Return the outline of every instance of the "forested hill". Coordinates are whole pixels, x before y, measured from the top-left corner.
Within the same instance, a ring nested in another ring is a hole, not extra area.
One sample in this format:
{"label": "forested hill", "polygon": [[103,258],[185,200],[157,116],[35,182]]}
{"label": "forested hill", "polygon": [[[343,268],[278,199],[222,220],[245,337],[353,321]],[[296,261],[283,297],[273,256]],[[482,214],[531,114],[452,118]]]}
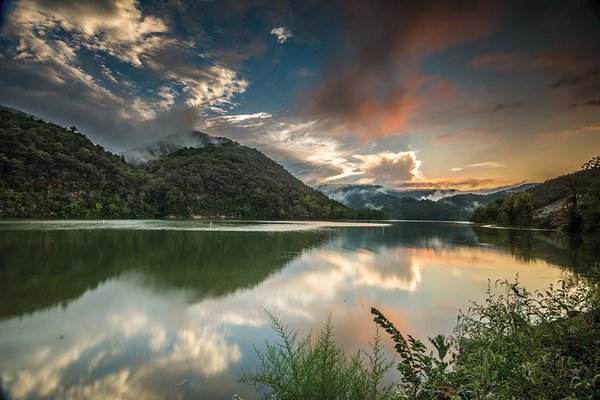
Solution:
{"label": "forested hill", "polygon": [[600,234],[600,155],[583,164],[581,170],[554,178],[548,180],[526,191],[504,199],[499,199],[484,207],[477,208],[471,221],[479,223],[488,223],[512,226],[537,226],[543,228],[561,229],[573,235],[586,234]]}
{"label": "forested hill", "polygon": [[128,164],[123,157],[117,156],[94,144],[74,127],[68,129],[10,110],[0,109],[0,217],[69,218],[109,218],[196,217],[213,218],[220,217],[250,219],[326,219],[383,217],[378,212],[353,210],[306,186],[279,165],[258,151],[232,142],[207,143],[203,148],[185,148],[139,166]]}
{"label": "forested hill", "polygon": [[244,219],[323,219],[384,217],[381,213],[370,211],[357,211],[344,206],[321,193],[305,185],[278,164],[257,150],[230,141],[217,145],[210,144],[200,148],[183,148],[173,153],[157,158],[144,166],[144,170],[160,181],[165,190],[160,191],[166,196],[161,202],[164,207],[161,212],[166,215],[208,215],[215,214]]}
{"label": "forested hill", "polygon": [[123,159],[94,144],[74,127],[67,129],[24,115],[0,109],[0,216],[5,217],[38,217],[42,218],[87,217],[119,217],[148,216],[157,214],[157,194],[155,180],[150,175],[125,163]]}

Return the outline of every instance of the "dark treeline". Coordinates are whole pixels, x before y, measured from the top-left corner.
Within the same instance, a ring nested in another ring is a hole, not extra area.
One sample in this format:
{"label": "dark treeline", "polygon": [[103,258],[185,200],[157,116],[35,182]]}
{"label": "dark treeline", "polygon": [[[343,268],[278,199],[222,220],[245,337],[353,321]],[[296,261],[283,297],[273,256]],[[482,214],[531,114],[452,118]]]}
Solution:
{"label": "dark treeline", "polygon": [[385,218],[385,214],[371,210],[354,210],[328,198],[321,193],[305,185],[282,167],[258,151],[230,141],[217,145],[208,145],[202,148],[185,148],[141,166],[130,165],[120,156],[116,155],[93,143],[74,126],[68,129],[21,114],[0,108],[0,217],[51,218],[159,218],[166,217],[189,218],[292,219],[364,219]]}
{"label": "dark treeline", "polygon": [[472,222],[483,223],[492,223],[509,226],[531,226],[533,223],[533,196],[529,193],[518,193],[508,198],[502,199],[498,199],[486,206],[480,207],[476,209],[472,217]]}

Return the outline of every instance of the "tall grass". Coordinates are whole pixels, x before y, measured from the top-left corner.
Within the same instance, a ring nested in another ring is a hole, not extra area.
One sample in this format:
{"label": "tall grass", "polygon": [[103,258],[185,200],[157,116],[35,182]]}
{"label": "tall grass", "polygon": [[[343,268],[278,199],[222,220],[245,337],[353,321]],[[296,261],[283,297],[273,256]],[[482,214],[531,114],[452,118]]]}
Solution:
{"label": "tall grass", "polygon": [[385,358],[380,334],[376,334],[372,343],[370,352],[359,351],[350,356],[333,341],[333,327],[330,316],[317,337],[313,339],[311,334],[299,339],[297,330],[292,330],[288,325],[284,325],[278,315],[267,312],[273,329],[278,336],[278,340],[266,343],[266,349],[262,352],[257,351],[259,366],[255,372],[244,375],[241,380],[252,385],[267,399],[354,399],[358,400],[371,399],[389,399],[393,393],[393,385],[382,385],[383,377],[393,364]]}

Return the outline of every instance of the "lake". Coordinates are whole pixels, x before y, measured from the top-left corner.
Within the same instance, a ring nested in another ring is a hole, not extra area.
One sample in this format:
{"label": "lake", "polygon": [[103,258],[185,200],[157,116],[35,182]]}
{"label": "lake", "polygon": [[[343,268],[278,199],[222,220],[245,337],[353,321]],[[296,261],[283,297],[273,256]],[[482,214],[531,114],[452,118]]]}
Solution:
{"label": "lake", "polygon": [[246,400],[259,398],[252,388],[237,382],[241,375],[257,365],[255,350],[263,348],[265,339],[274,338],[265,311],[279,313],[285,322],[305,333],[319,329],[331,313],[337,342],[350,351],[367,347],[376,330],[369,309],[377,306],[403,332],[422,338],[453,329],[459,309],[467,309],[470,300],[483,301],[489,280],[518,278],[529,290],[544,289],[572,272],[586,270],[599,256],[597,248],[574,244],[554,233],[486,228],[457,223],[421,222],[330,223],[316,222],[100,221],[4,221],[0,223],[0,375],[2,390],[13,398],[114,398],[231,399],[235,393]]}

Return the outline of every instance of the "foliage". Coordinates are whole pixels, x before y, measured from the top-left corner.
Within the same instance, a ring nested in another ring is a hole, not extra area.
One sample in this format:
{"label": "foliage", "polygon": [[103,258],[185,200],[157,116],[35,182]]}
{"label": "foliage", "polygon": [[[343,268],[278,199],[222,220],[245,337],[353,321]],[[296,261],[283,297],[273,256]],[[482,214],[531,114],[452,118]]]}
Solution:
{"label": "foliage", "polygon": [[[426,393],[429,398],[437,398],[445,393],[445,371],[449,364],[445,360],[450,348],[450,343],[444,335],[439,334],[429,340],[438,353],[434,357],[433,353],[427,354],[427,348],[423,342],[409,335],[405,338],[395,326],[377,309],[371,308],[375,323],[386,331],[390,336],[395,344],[394,348],[401,358],[396,368],[401,372],[401,397],[415,398]],[[443,390],[438,394],[439,388]]]}
{"label": "foliage", "polygon": [[125,163],[123,159],[94,144],[75,128],[70,130],[29,117],[0,109],[0,216],[8,217],[85,218],[134,218],[156,216],[156,196],[154,179],[148,174]]}
{"label": "foliage", "polygon": [[69,218],[151,218],[155,217],[269,219],[382,219],[386,217],[383,213],[371,210],[353,210],[338,203],[305,185],[276,163],[258,151],[228,140],[197,149],[185,148],[173,154],[163,156],[145,166],[129,165],[124,159],[94,144],[74,127],[67,129],[22,114],[0,109],[0,217]]}
{"label": "foliage", "polygon": [[466,313],[460,313],[457,325],[450,337],[439,335],[429,339],[431,346],[409,335],[404,335],[376,308],[371,309],[376,324],[390,335],[399,359],[397,367],[400,373],[399,392],[393,393],[391,386],[378,389],[382,376],[389,366],[381,356],[381,339],[377,335],[366,367],[359,353],[350,359],[333,343],[331,320],[327,322],[315,343],[310,336],[298,339],[298,333],[283,325],[277,316],[269,314],[273,327],[282,341],[268,344],[264,353],[258,353],[260,366],[257,372],[244,376],[243,381],[254,385],[259,390],[270,388],[272,392],[264,393],[264,398],[302,399],[375,398],[442,399],[592,399],[600,397],[600,264],[596,264],[588,276],[570,277],[543,291],[531,293],[521,286],[517,277],[512,283],[506,280],[488,284],[487,297],[483,304],[473,303]]}
{"label": "foliage", "polygon": [[543,183],[530,188],[524,193],[517,194],[507,199],[499,199],[487,205],[476,209],[470,221],[480,223],[489,223],[508,226],[525,226],[536,225],[542,228],[560,229],[571,236],[590,235],[600,235],[600,156],[596,156],[582,165],[581,170],[548,180]]}
{"label": "foliage", "polygon": [[[303,338],[298,338],[298,333],[282,323],[278,315],[268,312],[272,327],[281,341],[272,343],[266,342],[266,349],[262,353],[257,351],[259,362],[259,367],[256,372],[244,375],[241,380],[256,387],[258,391],[262,391],[264,399],[354,399],[358,400],[369,399],[383,399],[390,398],[392,394],[392,386],[385,386],[380,383],[392,364],[385,359],[380,336],[377,333],[371,346],[371,353],[366,355],[360,351],[349,357],[333,340],[333,328],[330,316],[315,341],[310,334]],[[263,392],[268,387],[268,392]]]}
{"label": "foliage", "polygon": [[477,208],[474,213],[471,220],[477,223],[490,223],[509,226],[531,226],[533,222],[533,198],[531,194],[523,191],[505,199],[499,199],[486,206]]}
{"label": "foliage", "polygon": [[579,192],[581,197],[577,202],[577,215],[581,220],[581,232],[588,234],[600,234],[600,156],[597,156],[582,165],[582,172],[586,173],[579,186]]}
{"label": "foliage", "polygon": [[373,197],[372,201],[381,206],[383,210],[395,219],[406,220],[433,220],[444,221],[460,219],[456,207],[449,206],[448,204],[435,202],[431,200],[420,200],[412,198],[400,198],[393,195],[381,193]]}
{"label": "foliage", "polygon": [[[484,304],[473,304],[466,313],[461,313],[452,338],[446,339],[440,336],[429,340],[438,352],[436,356],[428,354],[424,343],[409,336],[406,340],[388,319],[376,309],[372,310],[375,322],[389,333],[396,344],[396,349],[401,359],[397,367],[402,374],[404,394],[407,398],[422,399],[457,399],[461,398],[488,399],[525,398],[530,399],[567,398],[598,398],[600,394],[600,290],[597,277],[592,280],[571,279],[542,292],[531,293],[519,285],[518,278],[514,282],[500,281],[488,287],[487,298]],[[449,361],[444,361],[449,350]],[[503,289],[499,294],[495,292],[497,288]]]}

